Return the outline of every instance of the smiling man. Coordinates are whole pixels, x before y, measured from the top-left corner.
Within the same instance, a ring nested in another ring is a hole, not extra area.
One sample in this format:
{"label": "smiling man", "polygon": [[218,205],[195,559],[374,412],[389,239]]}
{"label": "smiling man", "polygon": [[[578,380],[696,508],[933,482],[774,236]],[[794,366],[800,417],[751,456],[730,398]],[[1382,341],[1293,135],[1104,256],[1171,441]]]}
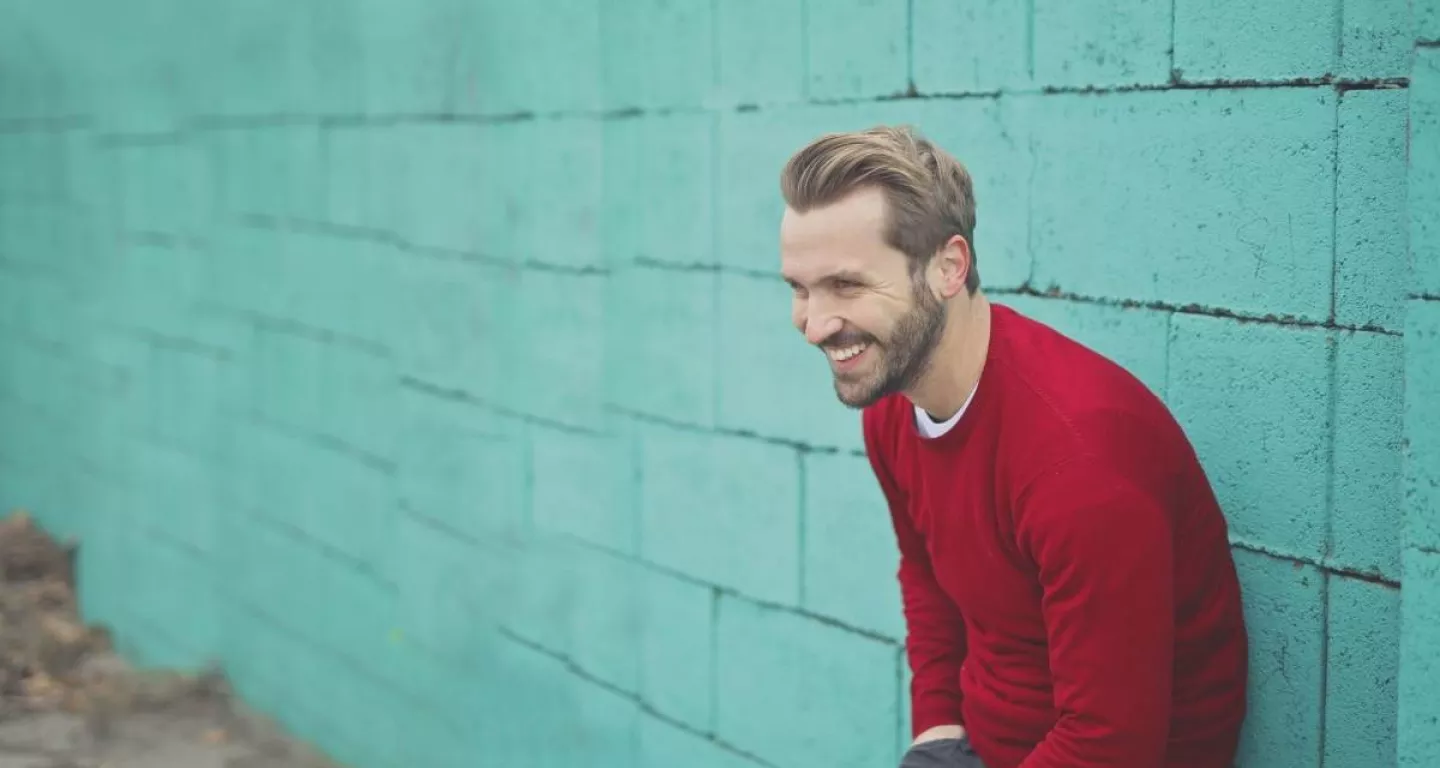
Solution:
{"label": "smiling man", "polygon": [[864,443],[898,539],[914,740],[901,765],[1012,768],[1224,768],[1232,765],[1246,708],[1247,638],[1225,519],[1190,442],[1163,403],[1122,367],[1055,330],[984,295],[972,244],[976,218],[972,181],[962,164],[909,128],[883,128],[822,136],[796,153],[783,169],[782,273],[793,290],[793,323],[828,359],[839,400],[863,411]]}

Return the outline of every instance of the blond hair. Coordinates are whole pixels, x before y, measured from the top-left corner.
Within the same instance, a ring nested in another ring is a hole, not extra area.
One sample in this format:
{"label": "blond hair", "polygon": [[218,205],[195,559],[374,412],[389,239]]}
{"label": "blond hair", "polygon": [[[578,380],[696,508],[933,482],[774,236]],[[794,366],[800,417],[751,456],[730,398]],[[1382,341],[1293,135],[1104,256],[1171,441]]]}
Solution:
{"label": "blond hair", "polygon": [[967,289],[972,295],[980,285],[974,255],[973,232],[976,218],[972,179],[964,165],[909,126],[878,126],[861,131],[825,134],[803,147],[788,160],[781,174],[781,191],[788,206],[799,212],[831,204],[864,187],[879,187],[887,201],[886,242],[911,258],[912,269],[918,271],[954,235],[961,235],[970,245],[972,262],[967,278]]}

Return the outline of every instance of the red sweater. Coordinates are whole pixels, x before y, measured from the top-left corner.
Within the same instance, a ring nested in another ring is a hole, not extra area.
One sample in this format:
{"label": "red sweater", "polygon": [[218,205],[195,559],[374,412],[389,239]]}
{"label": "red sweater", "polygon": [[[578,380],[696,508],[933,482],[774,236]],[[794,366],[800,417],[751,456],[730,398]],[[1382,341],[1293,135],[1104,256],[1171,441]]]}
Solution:
{"label": "red sweater", "polygon": [[1121,367],[1040,323],[993,303],[991,341],[979,387],[964,414],[949,432],[932,440],[917,433],[912,403],[896,394],[866,409],[863,420],[867,454],[887,498],[901,553],[899,577],[906,621],[914,735],[937,724],[962,723],[986,768],[1221,768],[1232,764],[1246,703],[1247,645],[1239,588],[1222,513],[1189,442],[1160,400]]}

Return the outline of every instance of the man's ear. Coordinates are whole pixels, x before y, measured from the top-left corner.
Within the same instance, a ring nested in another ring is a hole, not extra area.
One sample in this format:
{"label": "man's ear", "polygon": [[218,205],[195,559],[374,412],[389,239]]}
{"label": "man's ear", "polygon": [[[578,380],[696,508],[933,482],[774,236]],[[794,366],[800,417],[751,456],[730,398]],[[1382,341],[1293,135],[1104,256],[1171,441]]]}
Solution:
{"label": "man's ear", "polygon": [[962,236],[954,234],[937,252],[933,261],[938,268],[940,279],[939,288],[943,299],[949,299],[967,290],[966,284],[972,265],[971,253],[968,241]]}

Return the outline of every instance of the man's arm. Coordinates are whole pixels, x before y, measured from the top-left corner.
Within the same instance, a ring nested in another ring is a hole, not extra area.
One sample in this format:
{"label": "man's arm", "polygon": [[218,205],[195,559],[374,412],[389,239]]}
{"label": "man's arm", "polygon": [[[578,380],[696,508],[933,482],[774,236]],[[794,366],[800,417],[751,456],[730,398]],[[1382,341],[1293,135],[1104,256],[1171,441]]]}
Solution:
{"label": "man's arm", "polygon": [[873,413],[867,412],[864,423],[866,453],[886,499],[900,552],[898,575],[907,630],[906,649],[912,676],[910,695],[912,734],[916,742],[963,736],[962,696],[959,686],[959,672],[967,650],[964,623],[958,610],[936,582],[923,538],[911,523],[904,495],[896,485],[882,458],[872,422]]}
{"label": "man's arm", "polygon": [[1162,505],[1115,473],[1093,461],[1079,459],[1037,481],[1018,507],[1017,533],[1023,550],[1036,563],[1042,592],[1042,611],[1047,629],[1058,722],[1019,768],[1153,768],[1163,762],[1170,721],[1174,632],[1173,553],[1171,520]]}

